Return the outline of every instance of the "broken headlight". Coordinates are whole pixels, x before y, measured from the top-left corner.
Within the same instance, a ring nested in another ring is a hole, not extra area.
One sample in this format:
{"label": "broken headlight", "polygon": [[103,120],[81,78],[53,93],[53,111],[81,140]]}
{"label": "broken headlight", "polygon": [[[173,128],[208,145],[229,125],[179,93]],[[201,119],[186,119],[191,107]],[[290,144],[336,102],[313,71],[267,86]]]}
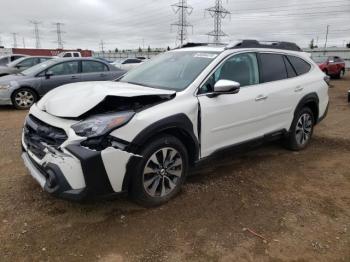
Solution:
{"label": "broken headlight", "polygon": [[73,125],[72,128],[77,135],[90,138],[93,137],[103,136],[103,135],[107,134],[113,130],[124,125],[130,121],[135,114],[136,113],[132,111],[127,111],[129,112],[124,112],[112,113],[100,115],[95,115]]}

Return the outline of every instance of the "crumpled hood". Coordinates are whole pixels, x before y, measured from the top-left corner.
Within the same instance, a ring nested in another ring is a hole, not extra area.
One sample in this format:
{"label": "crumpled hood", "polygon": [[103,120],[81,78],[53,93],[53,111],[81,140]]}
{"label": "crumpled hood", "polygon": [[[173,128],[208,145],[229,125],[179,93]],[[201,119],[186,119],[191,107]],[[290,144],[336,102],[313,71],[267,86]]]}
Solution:
{"label": "crumpled hood", "polygon": [[124,97],[129,97],[163,95],[172,95],[176,93],[175,91],[171,91],[146,87],[122,82],[85,82],[69,84],[56,88],[45,95],[38,103],[39,109],[45,111],[50,114],[58,117],[77,118],[96,106],[104,100],[107,96]]}

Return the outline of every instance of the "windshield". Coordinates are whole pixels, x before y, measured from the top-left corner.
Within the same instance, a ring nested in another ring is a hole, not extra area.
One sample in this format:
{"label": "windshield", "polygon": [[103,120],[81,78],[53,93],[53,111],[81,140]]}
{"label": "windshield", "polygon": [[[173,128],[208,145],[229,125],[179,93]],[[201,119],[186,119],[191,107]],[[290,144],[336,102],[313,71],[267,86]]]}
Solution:
{"label": "windshield", "polygon": [[125,75],[120,81],[155,88],[179,91],[183,90],[189,86],[196,78],[214,59],[219,53],[217,52],[205,52],[183,51],[177,51],[173,52],[170,52],[160,55],[136,68]]}
{"label": "windshield", "polygon": [[21,73],[25,75],[33,75],[39,73],[47,68],[52,65],[56,63],[55,59],[51,59],[39,64],[38,64],[23,71]]}
{"label": "windshield", "polygon": [[6,65],[9,67],[14,67],[15,66],[22,61],[27,59],[27,57],[21,57],[23,58],[16,59],[16,60],[11,62]]}

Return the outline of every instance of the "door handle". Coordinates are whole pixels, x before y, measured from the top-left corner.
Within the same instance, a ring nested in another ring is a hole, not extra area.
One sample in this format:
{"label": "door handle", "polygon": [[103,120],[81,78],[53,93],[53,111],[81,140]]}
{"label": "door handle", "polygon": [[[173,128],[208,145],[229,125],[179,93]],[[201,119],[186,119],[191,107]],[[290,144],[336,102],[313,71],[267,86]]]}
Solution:
{"label": "door handle", "polygon": [[107,75],[103,73],[100,74],[101,77],[105,77]]}
{"label": "door handle", "polygon": [[78,79],[79,78],[75,76],[71,76],[71,79],[76,80],[74,79]]}
{"label": "door handle", "polygon": [[265,100],[269,97],[265,95],[260,95],[256,97],[255,100],[256,101],[260,101]]}
{"label": "door handle", "polygon": [[294,91],[297,92],[301,92],[304,88],[300,86],[297,86]]}

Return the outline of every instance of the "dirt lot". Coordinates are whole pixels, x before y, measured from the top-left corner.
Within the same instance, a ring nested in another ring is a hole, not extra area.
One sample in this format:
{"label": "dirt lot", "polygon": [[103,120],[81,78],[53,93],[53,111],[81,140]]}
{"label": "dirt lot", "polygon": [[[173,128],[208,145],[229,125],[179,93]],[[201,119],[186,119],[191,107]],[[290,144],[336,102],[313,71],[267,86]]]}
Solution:
{"label": "dirt lot", "polygon": [[16,111],[8,107],[0,107],[0,261],[36,261],[40,260],[67,261],[253,261],[350,261],[350,107],[346,99],[346,93],[350,86],[350,75],[344,80],[333,81],[334,88],[330,89],[331,105],[328,117],[316,128],[313,141],[308,150],[298,153],[285,150],[277,142],[243,154],[225,152],[194,170],[180,196],[161,208],[143,209],[131,203],[125,198],[114,200],[97,201],[84,204],[72,203],[54,198],[43,192],[27,173],[20,158],[20,139],[21,127],[26,112]]}

